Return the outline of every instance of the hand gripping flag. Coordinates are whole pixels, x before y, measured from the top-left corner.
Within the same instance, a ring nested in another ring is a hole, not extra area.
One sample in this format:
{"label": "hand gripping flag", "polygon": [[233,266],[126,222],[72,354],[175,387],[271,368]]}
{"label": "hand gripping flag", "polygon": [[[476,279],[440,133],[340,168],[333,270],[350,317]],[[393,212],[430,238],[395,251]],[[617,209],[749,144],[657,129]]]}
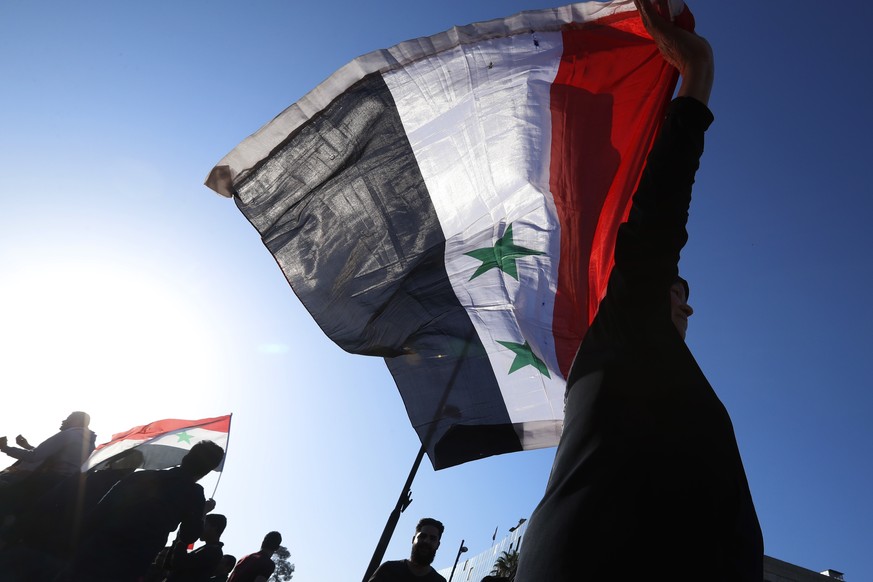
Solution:
{"label": "hand gripping flag", "polygon": [[[115,460],[117,460],[127,451],[135,449],[142,454],[141,469],[165,469],[179,465],[183,456],[198,442],[210,440],[226,451],[228,443],[231,415],[195,420],[166,419],[135,427],[125,432],[114,434],[111,440],[97,447],[81,469],[85,471],[102,469]],[[215,470],[220,471],[224,462]]]}
{"label": "hand gripping flag", "polygon": [[[626,216],[633,190],[677,79],[645,31],[631,0],[582,3],[460,27],[356,58],[235,148],[210,173],[206,185],[233,200],[259,233],[301,301],[329,337],[348,352],[383,356],[398,386],[410,418],[436,470],[493,454],[556,445],[562,428],[565,376],[607,284],[617,228]],[[691,27],[691,14],[679,4],[673,11]]]}

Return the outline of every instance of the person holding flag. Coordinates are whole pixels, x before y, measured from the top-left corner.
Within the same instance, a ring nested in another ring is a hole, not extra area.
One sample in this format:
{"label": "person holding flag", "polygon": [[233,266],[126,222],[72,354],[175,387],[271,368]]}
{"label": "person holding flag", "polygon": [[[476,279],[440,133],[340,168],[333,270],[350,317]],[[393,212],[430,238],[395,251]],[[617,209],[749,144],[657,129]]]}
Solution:
{"label": "person holding flag", "polygon": [[182,458],[180,466],[171,469],[138,471],[119,481],[106,495],[87,518],[83,538],[73,565],[70,581],[117,582],[127,581],[134,582],[145,573],[166,542],[169,534],[178,528],[177,541],[184,545],[193,543],[201,536],[205,515],[215,508],[215,500],[205,500],[203,488],[197,482],[221,464],[225,451],[218,445],[210,441],[200,441]]}
{"label": "person holding flag", "polygon": [[759,581],[763,580],[763,540],[730,418],[683,341],[692,309],[687,303],[688,285],[678,274],[679,254],[688,237],[685,227],[694,177],[703,151],[703,135],[714,118],[707,107],[714,76],[713,52],[707,40],[670,22],[665,1],[659,14],[649,0],[633,0],[645,26],[666,61],[678,69],[683,81],[648,157],[627,222],[620,227],[615,250],[615,264],[598,312],[581,344],[568,377],[564,429],[544,497],[532,515],[521,553],[516,582],[599,580],[645,580],[660,572],[674,580]]}

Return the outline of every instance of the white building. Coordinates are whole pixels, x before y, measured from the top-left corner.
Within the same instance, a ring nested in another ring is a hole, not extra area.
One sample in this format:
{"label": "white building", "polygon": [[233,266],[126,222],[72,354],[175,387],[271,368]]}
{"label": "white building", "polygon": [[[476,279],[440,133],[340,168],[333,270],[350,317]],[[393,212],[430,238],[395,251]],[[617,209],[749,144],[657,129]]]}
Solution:
{"label": "white building", "polygon": [[[519,525],[512,529],[509,535],[500,540],[494,540],[490,548],[474,556],[465,557],[466,552],[459,553],[459,548],[455,548],[453,556],[458,556],[457,567],[450,566],[437,570],[447,581],[454,582],[479,582],[491,573],[497,559],[505,552],[520,551],[526,526],[525,520],[520,520]],[[764,555],[764,582],[823,582],[846,581],[843,573],[829,569],[820,573]],[[442,540],[442,552],[451,551],[445,544],[446,540]]]}

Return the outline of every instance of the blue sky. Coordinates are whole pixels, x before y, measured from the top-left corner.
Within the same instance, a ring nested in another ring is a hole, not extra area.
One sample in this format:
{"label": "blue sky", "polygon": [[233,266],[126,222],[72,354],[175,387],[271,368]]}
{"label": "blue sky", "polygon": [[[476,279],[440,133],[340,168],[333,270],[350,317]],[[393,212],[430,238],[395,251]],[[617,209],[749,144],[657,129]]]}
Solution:
{"label": "blue sky", "polygon": [[[298,301],[255,232],[233,205],[201,185],[210,168],[229,150],[348,61],[364,53],[456,25],[554,5],[540,0],[419,3],[384,1],[374,3],[206,2],[136,4],[96,1],[73,3],[9,1],[0,5],[0,194],[0,383],[3,387],[0,433],[38,441],[52,434],[70,409],[88,410],[100,443],[118,431],[159,418],[198,418],[234,412],[228,461],[216,495],[218,509],[229,517],[225,550],[238,556],[256,550],[265,531],[281,530],[301,581],[339,582],[361,577],[419,446],[383,361],[346,354],[325,338]],[[873,546],[871,345],[871,193],[867,174],[873,158],[869,29],[871,4],[851,0],[839,3],[691,2],[701,32],[714,46],[718,68],[711,106],[716,116],[698,177],[682,269],[692,286],[688,343],[732,417],[770,555],[808,568],[841,570],[852,581],[873,580],[869,549]],[[416,519],[431,514],[448,526],[435,566],[450,565],[461,538],[475,555],[532,511],[544,488],[554,449],[496,457],[438,472],[423,464],[386,558],[405,558]]]}

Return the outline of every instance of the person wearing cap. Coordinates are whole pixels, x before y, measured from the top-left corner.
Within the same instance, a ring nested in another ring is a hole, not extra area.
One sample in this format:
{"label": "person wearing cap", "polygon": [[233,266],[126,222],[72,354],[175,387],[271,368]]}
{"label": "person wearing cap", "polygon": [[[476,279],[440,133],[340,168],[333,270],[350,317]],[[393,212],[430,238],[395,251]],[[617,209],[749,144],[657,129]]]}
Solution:
{"label": "person wearing cap", "polygon": [[581,344],[568,376],[564,429],[543,499],[531,517],[521,549],[516,582],[599,580],[635,581],[664,577],[678,581],[759,582],[763,580],[763,538],[729,416],[684,342],[691,308],[688,304],[688,285],[678,274],[680,252],[687,240],[686,224],[694,179],[703,150],[704,134],[714,118],[707,106],[714,74],[712,51],[707,40],[672,23],[647,0],[634,0],[643,22],[665,60],[678,69],[683,80],[648,157],[627,221],[620,227],[615,249],[615,264],[598,312]]}

